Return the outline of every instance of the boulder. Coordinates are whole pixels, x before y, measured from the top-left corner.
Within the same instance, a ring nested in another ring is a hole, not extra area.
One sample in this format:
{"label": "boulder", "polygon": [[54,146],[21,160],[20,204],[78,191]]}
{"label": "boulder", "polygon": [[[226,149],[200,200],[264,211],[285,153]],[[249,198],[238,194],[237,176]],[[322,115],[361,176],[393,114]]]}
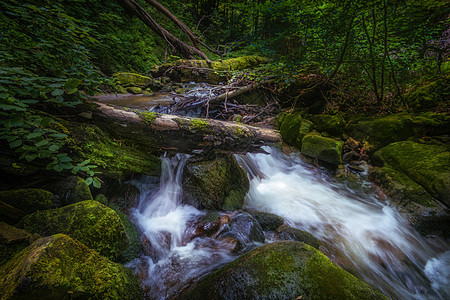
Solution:
{"label": "boulder", "polygon": [[312,117],[312,121],[313,121],[317,131],[321,132],[325,132],[331,135],[336,136],[340,136],[344,131],[346,123],[344,118],[342,116],[338,115],[330,115],[324,114],[322,115],[315,115]]}
{"label": "boulder", "polygon": [[66,235],[59,234],[39,239],[23,250],[7,263],[0,268],[0,291],[1,299],[108,299],[143,299],[143,292],[136,279],[130,270],[101,256],[95,251],[91,250],[80,242],[73,239]]}
{"label": "boulder", "polygon": [[86,200],[92,200],[93,198],[88,185],[87,185],[85,180],[77,176],[70,176],[66,178],[50,185],[46,187],[49,190],[55,194],[59,200],[59,206],[63,206],[75,203]]}
{"label": "boulder", "polygon": [[31,213],[37,210],[43,210],[52,208],[54,205],[55,196],[50,192],[45,190],[39,189],[20,189],[17,190],[0,191],[0,201],[1,201],[23,211],[25,214]]}
{"label": "boulder", "polygon": [[0,266],[4,264],[17,253],[29,245],[29,242],[34,238],[31,234],[26,231],[9,225],[3,222],[0,222]]}
{"label": "boulder", "polygon": [[299,149],[301,149],[302,144],[302,140],[305,135],[313,130],[314,126],[312,122],[308,120],[303,118],[301,113],[296,113],[288,114],[283,117],[280,127],[280,133],[283,139],[286,143]]}
{"label": "boulder", "polygon": [[266,245],[242,255],[234,261],[228,264],[217,271],[206,276],[189,289],[177,297],[177,299],[388,299],[383,294],[373,287],[361,281],[349,273],[335,265],[324,255],[319,251],[308,245],[292,241],[283,241]]}
{"label": "boulder", "polygon": [[305,243],[317,249],[319,249],[320,245],[319,241],[311,234],[305,231],[300,230],[286,225],[281,225],[277,230],[277,236],[282,240],[291,240]]}
{"label": "boulder", "polygon": [[224,233],[220,236],[229,236],[237,238],[242,245],[246,245],[252,242],[257,242],[264,243],[265,237],[262,229],[260,225],[249,213],[242,212],[232,217],[230,228],[230,231]]}
{"label": "boulder", "polygon": [[117,259],[123,251],[127,249],[130,243],[123,224],[120,218],[114,210],[94,200],[88,200],[69,205],[61,208],[35,212],[23,218],[24,227],[27,231],[45,236],[60,233],[67,234],[83,243],[90,248],[96,250],[102,255],[112,259]]}
{"label": "boulder", "polygon": [[450,93],[447,86],[450,86],[450,76],[448,75],[438,79],[421,85],[412,89],[405,95],[405,99],[409,106],[415,109],[420,110],[433,108],[437,107],[441,103],[445,103],[450,97]]}
{"label": "boulder", "polygon": [[333,139],[311,134],[304,136],[302,141],[302,145],[301,152],[305,155],[312,157],[331,164],[338,165],[342,163],[342,159],[341,157],[344,143]]}
{"label": "boulder", "polygon": [[367,149],[374,151],[394,142],[405,140],[411,137],[418,137],[426,135],[439,135],[448,134],[450,129],[450,116],[444,114],[432,113],[423,113],[419,115],[413,115],[406,113],[399,113],[381,117],[369,118],[360,119],[349,126],[349,134],[354,138],[358,140],[367,140],[373,149]]}
{"label": "boulder", "polygon": [[256,211],[250,211],[249,214],[258,221],[258,222],[263,230],[267,231],[271,231],[276,230],[279,226],[283,225],[284,221],[283,218],[277,215],[271,213]]}
{"label": "boulder", "polygon": [[142,94],[143,92],[142,88],[138,87],[128,87],[126,90],[131,93],[134,94]]}
{"label": "boulder", "polygon": [[444,145],[422,144],[409,141],[404,141],[391,144],[374,153],[374,160],[380,167],[371,168],[369,177],[379,185],[398,207],[410,215],[414,225],[423,234],[432,234],[448,235],[449,218],[447,211],[449,205],[450,181],[450,154],[449,147]]}
{"label": "boulder", "polygon": [[212,210],[233,210],[242,208],[244,202],[244,198],[249,188],[249,182],[246,173],[239,165],[233,155],[219,155],[214,161],[188,162],[184,168],[183,185],[185,197],[184,201],[197,207]]}
{"label": "boulder", "polygon": [[117,79],[123,87],[137,87],[144,88],[150,85],[153,81],[154,80],[150,77],[144,76],[139,74],[126,72],[120,72],[112,74],[114,75],[112,76]]}

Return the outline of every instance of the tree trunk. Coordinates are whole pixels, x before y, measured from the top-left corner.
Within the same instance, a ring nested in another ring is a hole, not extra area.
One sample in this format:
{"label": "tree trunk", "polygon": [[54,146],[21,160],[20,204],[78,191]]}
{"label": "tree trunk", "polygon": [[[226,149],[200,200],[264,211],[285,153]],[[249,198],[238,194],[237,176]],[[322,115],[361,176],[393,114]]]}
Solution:
{"label": "tree trunk", "polygon": [[92,123],[106,130],[118,138],[125,138],[134,140],[153,148],[171,150],[188,153],[195,151],[230,152],[234,153],[261,152],[261,145],[277,143],[281,141],[278,130],[250,126],[240,123],[198,118],[192,118],[180,116],[159,114],[138,110],[125,110],[113,107],[97,101],[98,109],[93,112]]}
{"label": "tree trunk", "polygon": [[180,40],[156,22],[136,1],[132,0],[117,0],[121,6],[125,8],[129,12],[133,13],[137,17],[152,30],[160,36],[169,44],[180,54],[184,57],[189,59],[193,59],[195,55],[209,61],[209,59],[201,50],[191,46],[187,44]]}

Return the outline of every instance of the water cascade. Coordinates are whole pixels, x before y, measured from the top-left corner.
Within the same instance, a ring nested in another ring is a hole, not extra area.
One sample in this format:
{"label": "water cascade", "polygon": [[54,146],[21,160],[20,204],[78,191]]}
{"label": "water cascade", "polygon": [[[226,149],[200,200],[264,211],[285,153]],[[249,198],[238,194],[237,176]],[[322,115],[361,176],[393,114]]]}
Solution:
{"label": "water cascade", "polygon": [[[321,241],[321,250],[333,261],[356,276],[377,287],[392,299],[450,299],[450,253],[448,244],[438,238],[425,239],[413,230],[407,220],[382,197],[377,195],[373,186],[368,181],[348,182],[335,180],[324,171],[303,162],[298,155],[286,155],[273,148],[264,148],[269,154],[248,154],[244,156],[236,156],[241,165],[247,170],[250,180],[250,190],[246,198],[245,209],[249,209],[270,212],[283,217],[288,225],[312,233]],[[219,240],[206,237],[193,238],[193,223],[206,213],[181,203],[182,195],[181,180],[183,167],[188,157],[178,156],[173,158],[163,158],[162,174],[159,187],[141,192],[141,198],[134,215],[147,243],[152,250],[147,256],[137,259],[130,264],[141,277],[145,277],[143,284],[149,299],[168,299],[194,281],[236,258]]]}

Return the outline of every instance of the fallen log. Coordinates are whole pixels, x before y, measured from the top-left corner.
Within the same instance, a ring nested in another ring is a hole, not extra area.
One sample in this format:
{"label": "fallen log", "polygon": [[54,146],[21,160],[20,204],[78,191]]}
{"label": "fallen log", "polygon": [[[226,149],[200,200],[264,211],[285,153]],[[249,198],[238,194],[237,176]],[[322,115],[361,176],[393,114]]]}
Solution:
{"label": "fallen log", "polygon": [[133,139],[154,149],[166,149],[186,153],[207,151],[240,153],[253,152],[261,152],[261,146],[280,142],[280,136],[277,130],[246,125],[241,123],[200,118],[194,118],[172,115],[168,115],[139,110],[123,109],[107,105],[103,103],[95,102],[97,109],[93,111],[91,122],[119,138]]}
{"label": "fallen log", "polygon": [[262,81],[260,82],[254,83],[241,87],[239,87],[233,91],[224,93],[216,97],[210,99],[209,102],[212,103],[216,103],[223,102],[241,95],[255,90],[263,86],[268,85],[274,82],[275,82],[274,78],[269,80]]}

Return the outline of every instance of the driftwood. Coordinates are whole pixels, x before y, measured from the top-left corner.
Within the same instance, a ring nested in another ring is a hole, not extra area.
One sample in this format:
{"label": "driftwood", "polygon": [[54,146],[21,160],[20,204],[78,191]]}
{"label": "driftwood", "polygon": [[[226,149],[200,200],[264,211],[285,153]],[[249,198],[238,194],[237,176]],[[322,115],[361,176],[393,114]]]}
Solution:
{"label": "driftwood", "polygon": [[199,118],[192,118],[180,116],[151,113],[147,111],[133,110],[125,110],[96,102],[98,108],[93,112],[92,122],[120,138],[126,138],[136,140],[153,148],[171,150],[188,153],[206,151],[239,153],[254,152],[261,152],[260,146],[280,142],[280,136],[277,130],[250,126],[241,123]]}
{"label": "driftwood", "polygon": [[234,90],[230,92],[227,92],[215,97],[210,99],[209,103],[217,103],[226,101],[236,97],[255,90],[263,86],[268,85],[274,82],[276,80],[272,79],[271,80],[267,80],[255,83],[250,84],[242,87],[239,87]]}

